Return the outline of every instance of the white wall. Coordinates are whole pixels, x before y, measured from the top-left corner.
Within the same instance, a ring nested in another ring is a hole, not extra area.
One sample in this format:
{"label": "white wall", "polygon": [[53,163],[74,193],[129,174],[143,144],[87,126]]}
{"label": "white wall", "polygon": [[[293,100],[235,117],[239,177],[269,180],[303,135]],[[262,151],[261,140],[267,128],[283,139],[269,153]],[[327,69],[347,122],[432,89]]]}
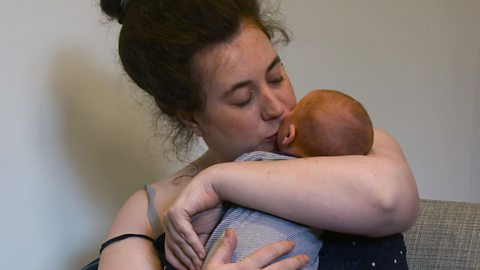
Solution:
{"label": "white wall", "polygon": [[[97,248],[122,202],[144,183],[160,178],[182,164],[164,159],[162,148],[152,131],[151,104],[126,79],[119,65],[115,50],[118,27],[115,23],[108,23],[99,10],[96,1],[30,0],[2,0],[0,7],[0,125],[0,209],[2,213],[0,255],[1,268],[24,269],[78,269],[83,263],[97,255]],[[399,140],[414,171],[422,197],[480,202],[480,15],[480,2],[475,0],[363,0],[283,0],[282,7],[294,36],[294,41],[281,51],[300,98],[312,88],[335,88],[349,93],[364,103],[377,126],[387,129]]]}
{"label": "white wall", "polygon": [[98,8],[96,1],[32,0],[2,0],[0,6],[0,79],[2,87],[0,113],[1,128],[0,151],[0,198],[2,242],[0,246],[0,269],[79,269],[82,264],[98,255],[98,245],[103,239],[118,209],[126,198],[144,183],[154,180],[174,169],[172,165],[163,158],[162,151],[152,133],[151,108],[142,94],[138,94],[128,82],[120,68],[116,51],[117,26],[113,23],[109,24]]}
{"label": "white wall", "polygon": [[294,1],[281,1],[295,37],[294,42],[285,50],[287,67],[300,95],[313,88],[328,88],[344,90],[360,100],[370,113],[375,125],[386,129],[394,135],[401,144],[415,174],[422,197],[455,200],[480,201],[480,1],[472,0],[451,1],[447,0],[408,0],[326,1],[310,0]]}

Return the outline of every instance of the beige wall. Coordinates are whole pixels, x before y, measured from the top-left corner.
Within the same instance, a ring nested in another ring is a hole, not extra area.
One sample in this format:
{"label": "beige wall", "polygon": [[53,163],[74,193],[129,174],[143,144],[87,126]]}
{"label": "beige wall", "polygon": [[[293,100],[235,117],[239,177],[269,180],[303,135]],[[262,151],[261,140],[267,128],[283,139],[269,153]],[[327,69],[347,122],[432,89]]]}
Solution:
{"label": "beige wall", "polygon": [[[0,7],[0,81],[2,88],[0,95],[0,193],[2,243],[0,247],[0,260],[4,268],[29,269],[77,269],[88,259],[97,255],[97,248],[122,202],[137,188],[172,171],[182,164],[164,159],[162,147],[152,132],[151,103],[126,80],[119,65],[115,50],[118,27],[115,23],[107,23],[100,13],[96,1],[32,0],[2,0]],[[289,47],[281,49],[299,98],[312,88],[332,88],[345,91],[362,101],[369,111],[376,125],[390,131],[401,143],[416,176],[422,197],[453,200],[480,201],[480,60],[480,2],[473,0],[406,0],[402,1],[384,0],[346,1],[330,0],[282,0],[282,9],[295,38]]]}
{"label": "beige wall", "polygon": [[370,113],[376,126],[386,129],[394,135],[401,144],[414,171],[422,197],[455,200],[480,201],[480,15],[480,1],[419,0],[388,0],[344,1],[293,0],[281,2],[295,36],[294,41],[285,51],[285,61],[299,96],[312,88],[332,88],[346,91],[363,102]]}

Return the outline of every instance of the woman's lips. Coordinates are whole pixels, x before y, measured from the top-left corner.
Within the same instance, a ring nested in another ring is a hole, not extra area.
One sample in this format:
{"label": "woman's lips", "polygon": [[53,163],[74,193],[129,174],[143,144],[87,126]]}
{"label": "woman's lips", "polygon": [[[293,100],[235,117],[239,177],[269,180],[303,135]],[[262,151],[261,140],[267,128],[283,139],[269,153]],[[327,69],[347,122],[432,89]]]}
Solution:
{"label": "woman's lips", "polygon": [[278,150],[277,143],[277,133],[274,134],[268,137],[266,137],[256,149],[256,151],[265,151],[269,152],[276,151]]}
{"label": "woman's lips", "polygon": [[276,142],[277,134],[278,133],[276,133],[272,135],[267,138],[267,141],[271,141]]}

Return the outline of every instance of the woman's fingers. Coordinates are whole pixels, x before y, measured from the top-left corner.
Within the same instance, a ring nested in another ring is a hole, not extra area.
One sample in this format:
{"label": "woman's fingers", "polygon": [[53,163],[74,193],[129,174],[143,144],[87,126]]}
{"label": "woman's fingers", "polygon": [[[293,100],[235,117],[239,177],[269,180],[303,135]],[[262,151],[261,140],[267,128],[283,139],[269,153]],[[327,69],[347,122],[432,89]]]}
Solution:
{"label": "woman's fingers", "polygon": [[193,269],[201,267],[203,263],[198,257],[195,252],[182,238],[178,236],[176,232],[171,233],[166,234],[165,244],[166,250],[170,251],[166,255],[171,255],[166,258],[171,263],[178,268],[177,264],[172,263],[173,260],[177,260],[181,262],[182,265],[188,269]]}
{"label": "woman's fingers", "polygon": [[196,265],[191,261],[189,257],[185,255],[181,249],[173,243],[173,245],[171,241],[169,242],[165,241],[165,253],[167,261],[176,269],[181,270],[193,269],[198,268],[198,265]]}
{"label": "woman's fingers", "polygon": [[215,250],[213,255],[209,262],[207,269],[214,269],[219,265],[224,265],[230,263],[233,252],[236,247],[237,243],[237,239],[236,234],[233,229],[228,228],[225,232],[224,236],[219,247]]}
{"label": "woman's fingers", "polygon": [[270,263],[277,258],[293,250],[294,246],[295,246],[295,242],[291,241],[282,241],[267,245],[261,248],[240,262],[239,264],[246,269],[261,269]]}
{"label": "woman's fingers", "polygon": [[166,257],[169,262],[177,269],[183,269],[181,268],[189,269],[193,263],[184,253],[180,245],[181,237],[179,237],[177,232],[174,229],[170,222],[166,218],[164,222],[165,234],[165,245]]}
{"label": "woman's fingers", "polygon": [[254,269],[277,270],[293,270],[300,269],[308,263],[308,256],[304,255],[299,255],[285,259],[270,265],[269,264],[277,258],[291,251],[294,247],[295,243],[290,241],[284,241],[270,244],[263,247],[240,262],[236,263],[230,263],[232,255],[237,244],[237,240],[235,232],[231,229],[227,229],[224,236],[218,248],[215,250],[213,255],[206,268],[208,270],[217,270],[221,269],[236,270],[250,270]]}
{"label": "woman's fingers", "polygon": [[300,269],[306,265],[309,261],[309,257],[306,255],[298,255],[293,257],[292,257],[282,260],[263,269],[268,270],[295,270]]}
{"label": "woman's fingers", "polygon": [[171,234],[172,240],[182,249],[184,253],[188,256],[194,261],[198,263],[205,255],[204,247],[194,229],[191,223],[191,218],[188,213],[182,210],[175,210],[175,208],[171,208],[167,213],[165,219],[165,223],[168,230]]}
{"label": "woman's fingers", "polygon": [[193,260],[197,262],[198,261],[199,262],[205,258],[205,252],[204,247],[198,236],[195,232],[193,228],[189,222],[188,225],[185,226],[183,230],[179,231],[180,235],[181,235],[181,239],[183,242],[182,248],[187,255]]}
{"label": "woman's fingers", "polygon": [[180,270],[187,270],[187,269],[182,263],[171,250],[168,244],[165,244],[165,255],[167,260],[175,269]]}
{"label": "woman's fingers", "polygon": [[292,251],[295,245],[295,243],[291,241],[283,241],[281,242],[273,243],[264,247],[260,249],[240,263],[247,263],[245,267],[246,268],[242,267],[242,269],[254,269],[277,270],[293,270],[300,269],[304,266],[309,262],[308,256],[304,255],[299,255],[284,259],[280,261],[273,264],[269,265],[272,261],[279,257]]}
{"label": "woman's fingers", "polygon": [[[188,214],[180,215],[171,209],[165,214],[164,225],[165,231],[168,237],[167,239],[170,245],[171,250],[182,263],[190,268],[193,265],[199,268],[202,264],[204,249],[203,245],[194,230],[190,221],[190,217]],[[197,250],[193,249],[197,247]]]}
{"label": "woman's fingers", "polygon": [[[203,243],[198,237],[197,232],[192,224],[192,220],[194,216],[199,215],[204,211],[219,208],[221,214],[220,202],[213,189],[209,186],[192,180],[177,198],[168,210],[163,214],[163,221],[165,232],[169,237],[168,239],[171,251],[178,261],[179,261],[185,266],[189,268],[193,265],[201,268],[202,262],[206,255]],[[206,222],[199,216],[199,233],[211,232],[215,226],[216,222]],[[213,220],[208,217],[208,221]]]}

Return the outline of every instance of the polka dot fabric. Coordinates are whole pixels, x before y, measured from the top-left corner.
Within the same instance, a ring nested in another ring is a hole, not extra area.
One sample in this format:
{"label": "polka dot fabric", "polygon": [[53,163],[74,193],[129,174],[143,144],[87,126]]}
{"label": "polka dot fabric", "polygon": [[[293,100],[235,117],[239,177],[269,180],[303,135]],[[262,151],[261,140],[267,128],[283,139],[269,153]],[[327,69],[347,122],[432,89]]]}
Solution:
{"label": "polka dot fabric", "polygon": [[371,238],[360,236],[335,233],[326,231],[323,235],[324,243],[319,255],[319,270],[341,270],[366,269],[403,270],[408,269],[406,257],[406,248],[404,242],[403,235],[397,234],[391,236],[379,238]]}

